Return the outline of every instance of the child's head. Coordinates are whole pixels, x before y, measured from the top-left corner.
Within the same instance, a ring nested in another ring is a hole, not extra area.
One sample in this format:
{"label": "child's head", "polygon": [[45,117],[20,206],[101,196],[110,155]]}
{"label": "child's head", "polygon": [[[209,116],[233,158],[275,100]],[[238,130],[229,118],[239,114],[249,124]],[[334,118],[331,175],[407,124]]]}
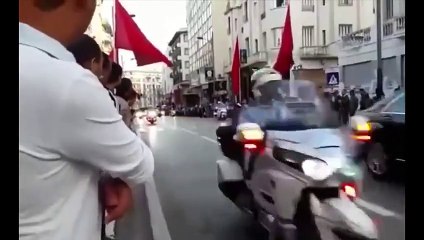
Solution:
{"label": "child's head", "polygon": [[101,50],[99,46],[95,40],[89,36],[84,34],[81,38],[68,46],[67,49],[73,54],[75,58],[77,63],[83,67],[93,72],[97,77],[101,78],[102,74],[103,67],[103,55]]}

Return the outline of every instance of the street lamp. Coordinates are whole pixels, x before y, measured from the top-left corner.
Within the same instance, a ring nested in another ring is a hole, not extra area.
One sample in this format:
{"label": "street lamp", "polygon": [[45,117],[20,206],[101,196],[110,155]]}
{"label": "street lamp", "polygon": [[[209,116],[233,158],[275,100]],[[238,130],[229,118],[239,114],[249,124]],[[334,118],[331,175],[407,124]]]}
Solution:
{"label": "street lamp", "polygon": [[382,30],[381,9],[381,0],[377,0],[376,9],[377,7],[376,16],[376,28],[377,40],[376,38],[377,44],[376,42],[377,48],[377,80],[376,95],[377,99],[381,99],[384,95],[383,86],[383,74],[382,53]]}

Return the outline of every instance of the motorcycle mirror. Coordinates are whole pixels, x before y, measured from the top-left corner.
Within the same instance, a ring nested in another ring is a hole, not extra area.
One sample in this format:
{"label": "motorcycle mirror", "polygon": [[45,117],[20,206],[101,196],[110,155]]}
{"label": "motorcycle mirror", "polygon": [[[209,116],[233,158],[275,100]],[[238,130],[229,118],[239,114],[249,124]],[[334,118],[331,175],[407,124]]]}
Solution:
{"label": "motorcycle mirror", "polygon": [[326,179],[334,173],[333,169],[324,162],[319,160],[318,160],[309,159],[302,162],[302,169],[305,175],[306,175],[312,178],[313,180],[318,181],[322,181]]}

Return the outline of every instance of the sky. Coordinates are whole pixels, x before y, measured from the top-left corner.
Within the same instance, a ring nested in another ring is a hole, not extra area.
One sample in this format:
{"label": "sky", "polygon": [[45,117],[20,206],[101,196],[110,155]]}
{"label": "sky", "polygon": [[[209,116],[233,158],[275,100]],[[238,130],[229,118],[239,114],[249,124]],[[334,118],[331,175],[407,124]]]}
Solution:
{"label": "sky", "polygon": [[[135,14],[134,20],[145,35],[158,49],[165,53],[168,43],[171,39],[176,31],[186,26],[186,0],[119,0],[129,14]],[[127,70],[136,68],[136,62],[132,60],[133,56],[131,52],[124,50],[119,51],[123,59],[124,70]],[[101,13],[103,18],[106,18],[112,26],[112,7],[114,0],[104,0]],[[162,68],[166,65],[160,63],[142,67],[145,70],[151,70],[162,71]]]}

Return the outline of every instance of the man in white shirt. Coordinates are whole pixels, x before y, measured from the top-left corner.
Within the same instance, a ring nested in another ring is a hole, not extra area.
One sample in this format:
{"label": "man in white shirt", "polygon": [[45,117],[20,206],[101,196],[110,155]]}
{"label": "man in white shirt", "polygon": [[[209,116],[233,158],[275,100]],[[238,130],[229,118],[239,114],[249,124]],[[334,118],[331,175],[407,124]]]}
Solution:
{"label": "man in white shirt", "polygon": [[153,175],[153,157],[149,148],[126,126],[111,102],[107,91],[93,74],[79,66],[72,55],[64,46],[78,39],[86,29],[92,17],[96,4],[96,0],[19,0],[19,42],[20,46],[19,113],[19,231],[20,239],[25,240],[41,239],[46,240],[91,240],[100,238],[101,220],[101,212],[98,199],[98,183],[100,171],[105,171],[114,177],[122,179],[131,186],[143,183]]}

